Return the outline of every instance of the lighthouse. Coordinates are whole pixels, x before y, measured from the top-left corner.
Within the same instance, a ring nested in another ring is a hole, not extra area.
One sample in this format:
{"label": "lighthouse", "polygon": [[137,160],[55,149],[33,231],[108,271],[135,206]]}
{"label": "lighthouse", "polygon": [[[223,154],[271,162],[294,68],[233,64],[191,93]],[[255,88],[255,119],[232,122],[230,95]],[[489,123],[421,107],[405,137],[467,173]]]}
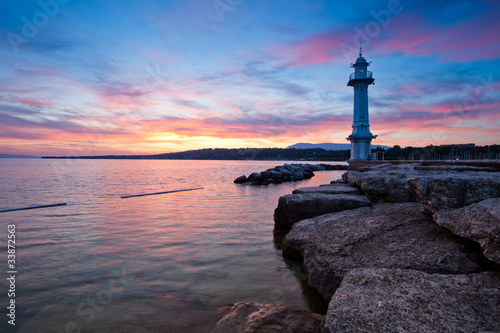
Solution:
{"label": "lighthouse", "polygon": [[349,80],[347,85],[354,87],[354,111],[352,128],[353,128],[352,134],[346,139],[351,142],[351,156],[350,161],[364,160],[371,159],[370,155],[371,151],[371,141],[377,137],[370,132],[368,105],[368,86],[374,82],[374,78],[372,76],[372,72],[366,69],[370,65],[362,55],[362,49],[360,48],[359,56],[354,64],[350,64],[354,69],[354,73],[350,74]]}

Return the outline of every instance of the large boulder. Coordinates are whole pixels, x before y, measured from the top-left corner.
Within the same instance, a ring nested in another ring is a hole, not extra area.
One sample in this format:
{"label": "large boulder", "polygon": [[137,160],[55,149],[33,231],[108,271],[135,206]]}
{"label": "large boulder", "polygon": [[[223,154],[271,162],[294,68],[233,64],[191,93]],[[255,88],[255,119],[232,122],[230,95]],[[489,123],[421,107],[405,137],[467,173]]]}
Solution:
{"label": "large boulder", "polygon": [[241,175],[243,176],[237,177],[234,181],[234,183],[243,183],[247,182],[247,177],[245,175]]}
{"label": "large boulder", "polygon": [[303,178],[305,179],[309,179],[315,176],[314,172],[311,170],[305,170],[301,173],[303,174]]}
{"label": "large boulder", "polygon": [[296,189],[292,192],[293,194],[314,193],[337,194],[351,194],[355,195],[359,194],[359,190],[357,188],[344,184],[337,183],[337,184],[326,185],[322,186],[314,187],[304,187]]}
{"label": "large boulder", "polygon": [[432,274],[411,270],[383,269],[354,269],[346,275],[340,287],[331,300],[324,324],[324,332],[330,333],[337,332],[468,332],[498,332],[500,327],[500,274],[491,272],[467,275],[448,275]]}
{"label": "large boulder", "polygon": [[296,169],[292,169],[290,173],[291,173],[291,176],[292,180],[296,180],[296,181],[305,179],[304,178],[304,175],[302,170]]}
{"label": "large boulder", "polygon": [[321,193],[305,193],[303,194],[298,194],[286,195],[279,198],[278,206],[275,210],[274,215],[274,220],[277,227],[289,228],[296,222],[319,215],[373,205],[365,196],[345,194],[336,194],[336,195]]}
{"label": "large boulder", "polygon": [[366,172],[349,171],[343,174],[343,180],[347,183],[358,188],[367,195],[370,200],[376,202],[408,202],[415,201],[415,199],[408,189],[406,181],[407,177],[413,173],[413,166],[409,165],[401,166],[396,166],[389,164],[383,164],[376,167],[367,168]]}
{"label": "large boulder", "polygon": [[427,205],[435,212],[444,209],[455,208],[459,208],[490,198],[500,197],[500,174],[493,172],[462,172],[458,173],[444,173],[432,174],[410,177],[407,180],[408,188],[418,201]]}
{"label": "large boulder", "polygon": [[273,170],[268,171],[270,172],[270,177],[274,179],[280,180],[283,176],[283,173],[279,171]]}
{"label": "large boulder", "polygon": [[478,242],[484,250],[484,256],[500,265],[500,198],[491,198],[462,208],[456,209],[443,210],[434,214],[434,221],[439,225],[446,228],[455,234]]}
{"label": "large boulder", "polygon": [[302,258],[309,274],[309,284],[315,287],[328,302],[348,271],[355,268],[391,268],[414,269],[432,273],[441,273],[454,274],[479,272],[483,268],[477,263],[484,259],[482,252],[476,243],[459,237],[434,223],[428,209],[420,203],[384,203],[352,210],[324,215],[301,221],[295,224],[283,241],[283,255],[292,258]]}
{"label": "large boulder", "polygon": [[250,302],[239,302],[228,308],[222,309],[220,316],[222,317],[217,323],[211,333],[275,333],[279,332],[302,333],[320,333],[323,316],[300,309],[284,305],[273,305]]}
{"label": "large boulder", "polygon": [[262,177],[262,179],[266,179],[271,178],[271,172],[270,170],[266,170],[261,172],[260,173]]}
{"label": "large boulder", "polygon": [[261,173],[253,173],[249,175],[247,179],[249,181],[261,181],[263,179],[263,175],[262,177]]}

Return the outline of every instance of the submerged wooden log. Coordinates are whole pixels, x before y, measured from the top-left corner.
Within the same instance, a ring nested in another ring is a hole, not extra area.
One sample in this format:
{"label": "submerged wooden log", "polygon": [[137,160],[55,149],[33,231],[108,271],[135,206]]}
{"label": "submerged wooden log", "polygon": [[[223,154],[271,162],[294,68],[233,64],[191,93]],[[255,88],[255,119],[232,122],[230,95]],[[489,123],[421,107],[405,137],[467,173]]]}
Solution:
{"label": "submerged wooden log", "polygon": [[151,193],[139,194],[135,195],[131,195],[121,196],[121,198],[127,198],[144,196],[155,195],[171,193],[187,191],[190,191],[202,189],[204,188],[193,188],[191,189],[182,189],[178,190],[166,191]]}
{"label": "submerged wooden log", "polygon": [[0,213],[2,212],[6,212],[15,211],[32,209],[45,208],[50,207],[67,205],[67,203],[58,203],[54,204],[42,205],[37,205],[24,207],[14,208],[4,209],[0,209]]}

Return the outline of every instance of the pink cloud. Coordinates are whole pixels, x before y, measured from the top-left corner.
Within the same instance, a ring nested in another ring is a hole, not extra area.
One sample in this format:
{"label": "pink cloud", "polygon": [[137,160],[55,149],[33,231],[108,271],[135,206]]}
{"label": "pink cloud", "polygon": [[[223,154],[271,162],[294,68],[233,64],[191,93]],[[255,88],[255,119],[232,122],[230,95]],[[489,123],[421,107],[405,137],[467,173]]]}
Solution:
{"label": "pink cloud", "polygon": [[[437,104],[427,106],[415,105],[397,105],[392,108],[396,111],[375,114],[371,117],[372,131],[393,131],[406,132],[425,133],[426,131],[457,132],[463,131],[469,133],[476,133],[479,137],[484,133],[488,133],[494,135],[498,138],[498,129],[494,127],[500,123],[500,102],[496,101],[485,101],[474,108],[458,109],[454,101],[445,101]],[[475,122],[480,122],[484,126],[470,125]],[[469,140],[473,142],[475,137],[468,134]]]}
{"label": "pink cloud", "polygon": [[[353,52],[360,42],[363,46],[374,45],[378,54],[402,54],[414,56],[425,56],[438,55],[439,59],[444,62],[488,60],[498,59],[500,55],[500,45],[497,41],[500,28],[500,21],[493,10],[481,17],[447,24],[431,20],[421,13],[411,11],[393,15],[387,25],[383,26],[376,22],[376,18],[360,23],[353,23],[352,27],[332,30],[304,38],[295,42],[271,48],[271,53],[281,59],[287,59],[286,63],[296,66],[303,66],[328,63],[338,59],[351,61],[343,56],[356,56]],[[378,25],[379,29],[376,34],[369,31],[371,27]]]}
{"label": "pink cloud", "polygon": [[490,60],[500,58],[500,45],[496,42],[498,38],[498,31],[500,31],[500,21],[490,13],[487,17],[460,22],[456,22],[452,25],[448,25],[432,22],[423,16],[417,17],[408,12],[395,17],[380,35],[373,38],[373,42],[379,54],[387,54],[402,53],[406,55],[421,56],[426,56],[437,54],[443,62]]}
{"label": "pink cloud", "polygon": [[351,38],[349,30],[343,29],[329,31],[321,34],[311,36],[295,42],[272,48],[271,51],[274,54],[287,59],[296,66],[305,66],[315,64],[324,64],[330,62],[341,54],[341,44],[347,41]]}

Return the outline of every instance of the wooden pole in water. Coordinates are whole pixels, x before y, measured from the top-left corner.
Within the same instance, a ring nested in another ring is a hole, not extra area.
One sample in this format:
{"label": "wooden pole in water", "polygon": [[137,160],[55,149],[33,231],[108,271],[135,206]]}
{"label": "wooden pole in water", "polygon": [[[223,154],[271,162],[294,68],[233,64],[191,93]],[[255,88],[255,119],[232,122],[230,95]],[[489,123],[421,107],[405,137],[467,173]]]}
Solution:
{"label": "wooden pole in water", "polygon": [[191,189],[185,189],[168,191],[158,192],[153,193],[149,193],[133,195],[121,196],[121,198],[127,198],[144,196],[155,195],[170,193],[180,192],[185,191],[190,191],[202,189],[204,188],[193,188]]}
{"label": "wooden pole in water", "polygon": [[15,211],[22,210],[34,209],[50,207],[67,205],[67,203],[55,203],[57,204],[40,205],[30,206],[17,208],[1,209],[0,208],[0,213],[5,212]]}

